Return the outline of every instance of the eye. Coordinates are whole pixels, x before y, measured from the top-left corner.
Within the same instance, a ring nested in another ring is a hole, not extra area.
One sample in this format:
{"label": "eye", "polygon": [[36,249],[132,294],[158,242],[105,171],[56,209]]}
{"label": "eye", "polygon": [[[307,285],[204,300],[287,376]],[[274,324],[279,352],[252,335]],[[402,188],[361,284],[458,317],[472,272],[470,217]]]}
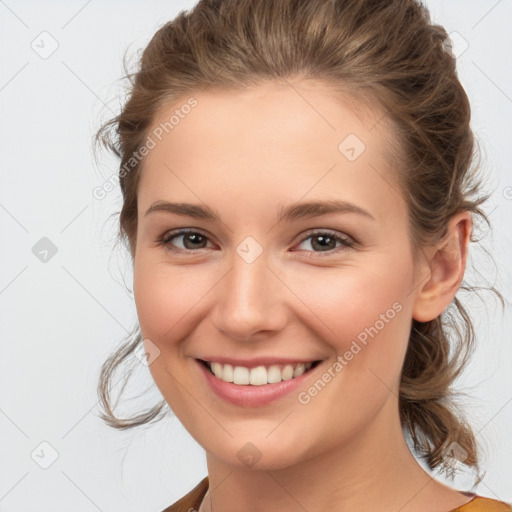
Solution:
{"label": "eye", "polygon": [[[299,250],[303,250],[311,253],[324,253],[328,255],[353,247],[356,243],[352,238],[338,235],[334,232],[327,230],[318,230],[312,232],[302,239],[299,245]],[[197,230],[191,229],[183,229],[173,232],[165,232],[161,237],[156,240],[157,245],[162,246],[171,251],[188,253],[197,252],[197,249],[204,249],[208,247],[209,238],[204,234]],[[181,244],[176,244],[175,240],[181,240]],[[300,248],[301,245],[305,245],[305,247]]]}
{"label": "eye", "polygon": [[[202,249],[207,247],[208,237],[199,231],[191,229],[183,229],[176,232],[167,232],[155,242],[159,245],[163,246],[170,250],[180,252],[193,252],[197,249]],[[171,242],[181,239],[181,246],[176,247],[176,245]]]}
{"label": "eye", "polygon": [[[332,254],[352,247],[355,245],[355,241],[348,237],[344,237],[327,230],[320,231],[316,231],[312,232],[307,236],[301,240],[299,247],[303,245],[306,246],[301,249],[310,252],[319,253],[325,253]],[[314,251],[308,251],[308,247]]]}

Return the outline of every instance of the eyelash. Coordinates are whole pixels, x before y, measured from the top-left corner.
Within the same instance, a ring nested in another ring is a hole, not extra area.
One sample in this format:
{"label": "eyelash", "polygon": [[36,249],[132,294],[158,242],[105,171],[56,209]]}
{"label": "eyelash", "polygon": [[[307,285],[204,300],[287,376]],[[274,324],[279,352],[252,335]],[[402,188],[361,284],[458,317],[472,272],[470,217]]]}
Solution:
{"label": "eyelash", "polygon": [[[343,247],[339,247],[325,251],[307,251],[305,252],[315,254],[315,256],[308,255],[308,257],[327,256],[352,248],[356,245],[356,242],[352,239],[348,237],[342,237],[329,230],[317,230],[308,232],[308,234],[300,240],[299,245],[309,238],[314,238],[322,236],[326,236],[335,240],[335,242],[339,242],[343,244]],[[162,246],[168,250],[178,253],[186,254],[190,254],[198,252],[198,250],[175,248],[171,245],[171,241],[180,236],[191,234],[198,234],[210,240],[204,233],[196,229],[182,229],[175,232],[166,232],[155,241],[158,246]]]}

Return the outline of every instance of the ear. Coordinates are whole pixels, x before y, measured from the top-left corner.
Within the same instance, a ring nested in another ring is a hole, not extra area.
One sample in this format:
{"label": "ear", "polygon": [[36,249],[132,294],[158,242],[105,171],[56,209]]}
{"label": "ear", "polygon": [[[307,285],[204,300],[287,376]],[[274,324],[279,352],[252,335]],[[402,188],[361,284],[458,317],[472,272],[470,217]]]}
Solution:
{"label": "ear", "polygon": [[413,318],[420,322],[426,322],[434,319],[440,315],[450,303],[459,289],[465,271],[472,226],[472,217],[471,212],[465,211],[454,216],[450,221],[445,236],[434,246],[428,248],[425,252],[426,259],[421,265],[419,276],[424,276],[422,281],[416,292],[416,296],[413,308]]}

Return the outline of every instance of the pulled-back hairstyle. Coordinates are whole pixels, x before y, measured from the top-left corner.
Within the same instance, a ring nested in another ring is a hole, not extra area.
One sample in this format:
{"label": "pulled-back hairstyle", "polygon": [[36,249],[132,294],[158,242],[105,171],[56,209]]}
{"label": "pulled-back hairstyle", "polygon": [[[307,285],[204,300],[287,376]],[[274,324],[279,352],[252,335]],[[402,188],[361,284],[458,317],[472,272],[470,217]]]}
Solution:
{"label": "pulled-back hairstyle", "polygon": [[[96,143],[101,143],[120,158],[119,177],[123,198],[118,237],[128,243],[132,259],[136,251],[137,213],[137,190],[144,161],[132,158],[144,144],[155,117],[161,109],[197,92],[210,89],[237,90],[269,81],[297,78],[321,81],[359,101],[380,106],[397,142],[393,157],[399,162],[395,174],[409,209],[410,237],[416,258],[422,245],[435,243],[445,234],[448,222],[457,213],[467,210],[490,225],[481,205],[489,196],[479,196],[481,184],[470,122],[470,104],[456,73],[456,64],[445,28],[432,23],[428,10],[417,0],[201,0],[193,9],[181,12],[157,31],[143,52],[136,73],[129,74],[129,96],[119,115],[104,124],[96,135]],[[479,470],[478,447],[474,433],[459,409],[451,386],[461,373],[474,349],[474,329],[468,313],[456,296],[440,317],[426,323],[413,320],[400,382],[399,409],[402,428],[411,436],[415,450],[431,469],[438,468],[454,475],[446,456],[456,442],[465,466]],[[130,358],[143,338],[137,326],[126,342],[105,361],[99,375],[98,392],[102,409],[101,418],[114,428],[127,429],[161,418],[165,401],[133,418],[117,418],[111,407],[112,378],[117,368]],[[473,292],[483,287],[468,286],[464,280],[461,289]],[[503,305],[502,295],[493,287],[484,287],[497,293]],[[472,232],[471,242],[479,242]]]}

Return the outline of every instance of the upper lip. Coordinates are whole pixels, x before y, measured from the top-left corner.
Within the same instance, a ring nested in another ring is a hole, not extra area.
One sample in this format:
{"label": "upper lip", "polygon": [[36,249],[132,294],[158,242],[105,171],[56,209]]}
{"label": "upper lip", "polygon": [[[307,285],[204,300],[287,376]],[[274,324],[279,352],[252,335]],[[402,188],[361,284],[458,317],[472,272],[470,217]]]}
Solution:
{"label": "upper lip", "polygon": [[229,364],[233,366],[241,366],[249,368],[252,368],[260,366],[266,366],[284,364],[296,365],[301,363],[305,364],[320,360],[315,358],[307,359],[298,359],[282,357],[262,357],[249,359],[245,359],[228,357],[218,357],[213,356],[209,357],[200,358],[199,361],[214,362],[222,364]]}

